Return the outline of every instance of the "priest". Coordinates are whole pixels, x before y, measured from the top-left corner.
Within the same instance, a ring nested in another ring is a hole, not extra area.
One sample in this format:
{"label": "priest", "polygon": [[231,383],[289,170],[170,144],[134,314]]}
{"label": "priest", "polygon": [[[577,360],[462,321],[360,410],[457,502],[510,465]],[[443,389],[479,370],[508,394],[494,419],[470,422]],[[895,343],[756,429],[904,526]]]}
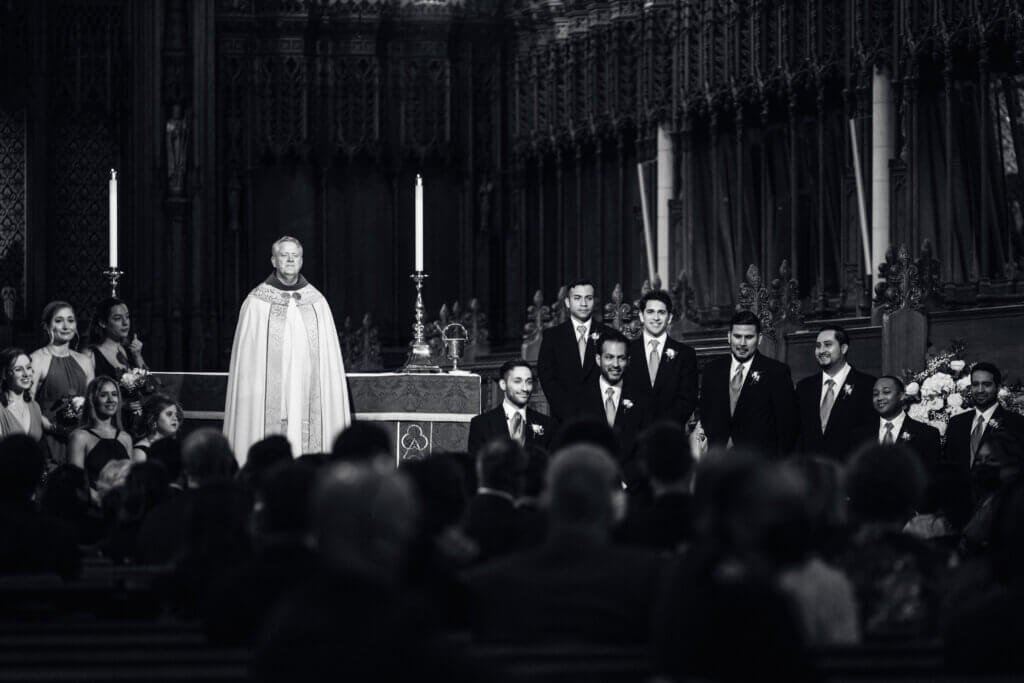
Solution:
{"label": "priest", "polygon": [[266,280],[251,291],[242,305],[232,347],[225,410],[224,431],[241,466],[245,464],[249,446],[267,436],[280,433],[288,438],[294,455],[329,451],[335,438],[351,421],[350,405],[338,336],[330,308],[324,296],[300,274],[303,263],[303,248],[298,239],[284,235],[273,244],[271,260],[274,270]]}

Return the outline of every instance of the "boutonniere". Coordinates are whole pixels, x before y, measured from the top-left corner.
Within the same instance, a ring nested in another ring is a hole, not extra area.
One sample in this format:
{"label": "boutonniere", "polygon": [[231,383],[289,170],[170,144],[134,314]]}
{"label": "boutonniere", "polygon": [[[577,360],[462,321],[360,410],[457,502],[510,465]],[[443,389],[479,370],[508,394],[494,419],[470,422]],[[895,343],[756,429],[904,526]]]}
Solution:
{"label": "boutonniere", "polygon": [[761,375],[759,371],[752,371],[749,376],[749,383],[752,385],[756,384],[761,380]]}
{"label": "boutonniere", "polygon": [[987,426],[993,429],[1000,429],[1001,423],[997,419],[993,417],[988,422]]}
{"label": "boutonniere", "polygon": [[544,432],[543,426],[539,424],[529,424],[532,431],[535,436],[543,436]]}
{"label": "boutonniere", "polygon": [[665,356],[667,360],[672,361],[676,356],[676,351],[670,348],[666,348],[664,352],[664,356]]}
{"label": "boutonniere", "polygon": [[595,332],[590,334],[590,340],[596,343],[600,340],[600,334],[599,334]]}
{"label": "boutonniere", "polygon": [[854,386],[846,384],[848,385],[844,385],[843,390],[843,395],[847,396],[847,397],[851,396],[854,390]]}
{"label": "boutonniere", "polygon": [[625,410],[628,410],[632,408],[634,404],[631,400],[627,399],[623,399],[622,401],[622,405]]}
{"label": "boutonniere", "polygon": [[912,439],[912,435],[908,432],[905,432],[900,435],[900,439],[904,441],[909,441]]}

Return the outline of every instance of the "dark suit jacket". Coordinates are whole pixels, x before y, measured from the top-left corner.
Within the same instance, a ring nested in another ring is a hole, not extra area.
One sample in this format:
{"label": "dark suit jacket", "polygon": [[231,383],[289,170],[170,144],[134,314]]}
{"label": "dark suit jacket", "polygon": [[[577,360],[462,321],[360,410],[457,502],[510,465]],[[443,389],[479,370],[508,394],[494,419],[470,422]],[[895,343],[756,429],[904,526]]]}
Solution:
{"label": "dark suit jacket", "polygon": [[538,377],[551,410],[551,415],[557,422],[564,422],[580,412],[578,398],[582,389],[600,374],[594,359],[597,353],[597,346],[593,336],[603,334],[612,329],[592,319],[584,365],[580,365],[574,320],[570,320],[544,331],[538,358]]}
{"label": "dark suit jacket", "polygon": [[802,453],[826,455],[840,461],[845,460],[857,443],[853,435],[867,425],[876,426],[878,417],[871,400],[875,377],[851,368],[843,385],[835,388],[836,396],[824,434],[820,428],[820,412],[822,377],[821,371],[803,379],[797,384],[796,391],[799,409],[800,433],[797,448]]}
{"label": "dark suit jacket", "polygon": [[[789,366],[756,352],[748,371],[733,416],[729,411],[729,390],[731,355],[712,361],[705,368],[702,374],[700,408],[700,420],[711,446],[725,446],[731,437],[734,445],[762,451],[773,457],[784,457],[792,452],[799,428],[796,400]],[[753,381],[754,373],[758,373],[758,379]]]}
{"label": "dark suit jacket", "polygon": [[[623,479],[629,488],[635,489],[645,480],[633,453],[636,437],[650,422],[648,408],[643,398],[631,392],[631,388],[622,381],[623,388],[616,413],[615,422],[612,428],[618,440],[619,452],[615,454],[622,470]],[[582,414],[606,420],[604,404],[605,398],[601,393],[599,376],[593,379],[589,387],[581,392],[580,406]],[[627,407],[626,401],[632,402],[631,407]]]}
{"label": "dark suit jacket", "polygon": [[467,573],[464,579],[471,595],[471,624],[476,635],[485,640],[503,642],[533,642],[546,645],[564,641],[599,643],[644,643],[649,641],[651,616],[658,589],[663,563],[657,555],[646,550],[612,547],[605,541],[561,534],[551,538],[541,547],[503,558]]}
{"label": "dark suit jacket", "polygon": [[[493,439],[506,438],[510,437],[508,426],[503,405],[497,407],[471,419],[467,450],[470,455],[475,455],[482,446]],[[526,424],[524,430],[527,445],[533,444],[548,448],[556,428],[554,421],[549,417],[530,408],[526,408]]]}
{"label": "dark suit jacket", "polygon": [[[895,442],[909,447],[916,452],[927,469],[931,472],[939,462],[941,451],[941,436],[937,429],[929,425],[906,416],[901,427],[899,434],[894,435]],[[868,425],[860,426],[852,436],[852,442],[851,453],[858,448],[868,444],[879,444],[878,437],[880,423],[877,413],[873,422]]]}
{"label": "dark suit jacket", "polygon": [[[970,443],[970,434],[977,414],[975,410],[971,410],[950,419],[947,430],[943,461],[954,465],[965,474],[969,472],[971,464]],[[1006,429],[1015,435],[1017,439],[1024,443],[1024,418],[998,405],[992,416],[1000,425],[999,429]],[[981,443],[984,443],[991,434],[993,428],[990,423],[983,433]]]}
{"label": "dark suit jacket", "polygon": [[[691,347],[666,336],[665,349],[662,355],[654,385],[650,383],[648,358],[649,350],[644,349],[644,338],[642,334],[638,339],[632,341],[629,346],[630,361],[624,381],[628,382],[632,394],[643,397],[646,401],[651,421],[670,420],[684,427],[697,405],[698,375],[696,353]],[[674,352],[674,358],[669,358],[668,350]]]}

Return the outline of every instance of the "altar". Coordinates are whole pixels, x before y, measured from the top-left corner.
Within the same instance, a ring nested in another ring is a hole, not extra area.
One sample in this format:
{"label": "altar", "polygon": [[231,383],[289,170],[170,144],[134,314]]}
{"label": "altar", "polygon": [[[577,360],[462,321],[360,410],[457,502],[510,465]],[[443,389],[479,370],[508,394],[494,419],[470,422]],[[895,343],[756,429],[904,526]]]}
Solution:
{"label": "altar", "polygon": [[[481,377],[475,374],[459,375],[431,373],[347,373],[351,401],[356,420],[377,422],[388,431],[394,445],[396,462],[421,458],[435,451],[464,451],[467,443],[470,420],[481,412]],[[162,391],[176,398],[183,406],[186,432],[204,426],[222,428],[228,373],[172,373],[154,372],[163,385]]]}

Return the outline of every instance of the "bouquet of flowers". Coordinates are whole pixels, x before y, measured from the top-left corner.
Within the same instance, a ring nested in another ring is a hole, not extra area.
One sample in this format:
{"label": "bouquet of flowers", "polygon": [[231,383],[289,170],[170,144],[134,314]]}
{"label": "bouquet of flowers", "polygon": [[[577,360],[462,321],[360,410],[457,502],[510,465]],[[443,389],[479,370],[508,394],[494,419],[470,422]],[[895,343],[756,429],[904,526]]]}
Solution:
{"label": "bouquet of flowers", "polygon": [[141,368],[135,368],[122,374],[119,380],[119,384],[127,400],[132,401],[138,401],[143,397],[151,395],[156,392],[159,387],[159,382],[148,370]]}
{"label": "bouquet of flowers", "polygon": [[[950,418],[973,409],[974,405],[970,387],[970,373],[973,366],[960,358],[964,348],[964,343],[954,341],[950,349],[933,355],[928,358],[925,369],[918,373],[905,371],[902,378],[906,388],[907,412],[911,418],[927,423],[939,430],[940,434],[944,437]],[[1004,408],[1024,415],[1024,386],[1004,387],[999,390],[998,400]]]}
{"label": "bouquet of flowers", "polygon": [[80,426],[85,399],[81,396],[77,396],[67,393],[50,406],[54,417],[54,425],[60,435],[65,437],[72,431]]}

